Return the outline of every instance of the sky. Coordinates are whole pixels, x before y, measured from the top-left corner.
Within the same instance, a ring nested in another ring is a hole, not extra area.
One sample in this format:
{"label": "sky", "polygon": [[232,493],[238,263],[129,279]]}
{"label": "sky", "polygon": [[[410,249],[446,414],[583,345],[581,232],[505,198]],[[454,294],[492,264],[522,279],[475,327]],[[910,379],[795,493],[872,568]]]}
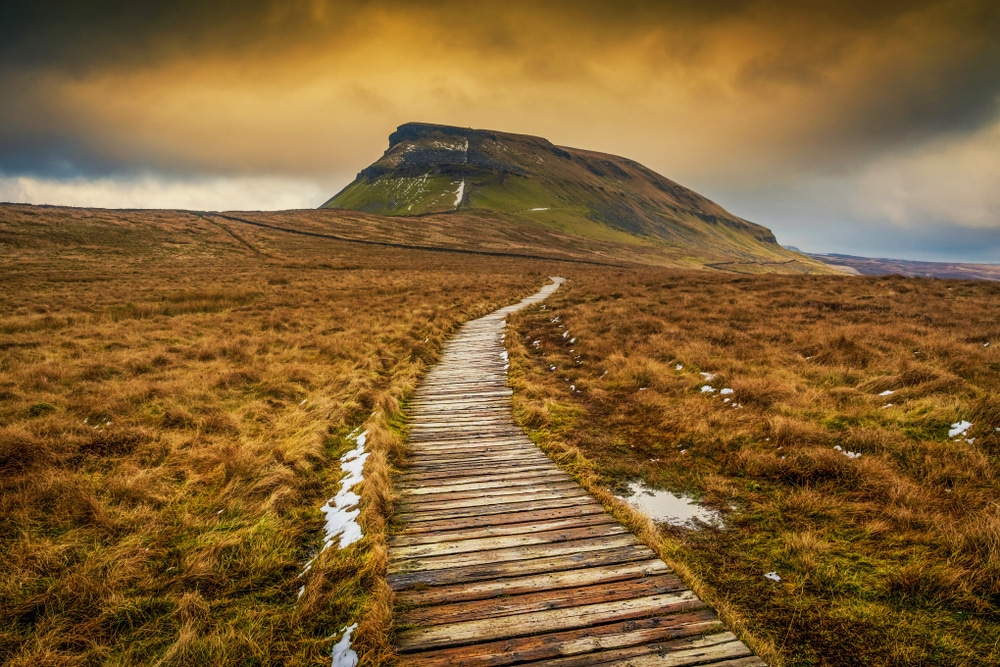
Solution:
{"label": "sky", "polygon": [[182,0],[142,3],[120,0],[6,2],[0,39],[0,201],[110,207],[154,207],[211,210],[306,208],[320,205],[384,152],[390,131],[404,122],[421,121],[539,135],[554,143],[626,156],[723,204],[732,213],[774,229],[779,241],[808,251],[931,260],[1000,262],[1000,4],[993,0],[715,0],[400,1],[396,0]]}

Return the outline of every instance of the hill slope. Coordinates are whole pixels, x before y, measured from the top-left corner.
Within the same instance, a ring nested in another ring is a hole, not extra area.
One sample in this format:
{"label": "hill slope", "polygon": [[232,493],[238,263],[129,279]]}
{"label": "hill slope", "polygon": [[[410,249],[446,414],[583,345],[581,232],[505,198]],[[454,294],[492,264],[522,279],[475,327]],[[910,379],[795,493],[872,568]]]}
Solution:
{"label": "hill slope", "polygon": [[611,155],[556,146],[543,138],[499,132],[409,122],[389,136],[389,148],[381,158],[358,174],[356,180],[322,206],[392,216],[421,216],[429,214],[465,214],[493,216],[517,225],[547,228],[577,236],[629,246],[653,246],[661,249],[664,263],[701,264],[719,262],[755,265],[795,262],[798,270],[824,272],[821,264],[779,246],[769,229],[736,217],[717,204],[631,160]]}

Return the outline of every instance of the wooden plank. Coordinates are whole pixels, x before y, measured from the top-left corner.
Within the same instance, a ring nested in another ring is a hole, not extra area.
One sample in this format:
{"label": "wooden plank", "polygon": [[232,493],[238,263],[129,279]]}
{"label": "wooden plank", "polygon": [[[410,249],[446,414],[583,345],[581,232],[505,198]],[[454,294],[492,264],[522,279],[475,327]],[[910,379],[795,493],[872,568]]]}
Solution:
{"label": "wooden plank", "polygon": [[565,485],[575,484],[579,487],[573,480],[554,476],[524,477],[507,481],[475,482],[471,483],[467,482],[456,484],[440,484],[433,486],[423,486],[400,490],[399,494],[404,502],[418,503],[424,500],[432,500],[439,497],[453,497],[457,494],[468,493],[479,493],[533,489],[543,489],[560,488]]}
{"label": "wooden plank", "polygon": [[460,582],[471,583],[479,581],[515,577],[567,570],[574,568],[594,567],[638,561],[646,561],[656,556],[645,546],[633,545],[617,548],[608,548],[587,552],[501,563],[485,563],[449,569],[393,573],[386,576],[391,589],[398,591],[419,586],[435,586],[453,584]]}
{"label": "wooden plank", "polygon": [[539,452],[523,451],[525,452],[490,452],[446,453],[430,453],[424,454],[412,453],[408,470],[420,471],[436,465],[455,467],[461,464],[473,464],[493,461],[510,465],[515,464],[519,461],[524,461],[534,463],[550,463],[552,462]]}
{"label": "wooden plank", "polygon": [[423,484],[455,483],[502,480],[508,478],[512,479],[536,477],[541,477],[563,473],[546,462],[540,462],[522,465],[512,464],[501,466],[495,466],[491,469],[486,471],[471,471],[467,473],[460,469],[454,470],[441,470],[400,473],[396,475],[399,489],[417,488]]}
{"label": "wooden plank", "polygon": [[670,641],[616,649],[528,663],[537,667],[577,667],[605,665],[619,665],[625,662],[631,667],[683,667],[691,665],[719,664],[721,662],[752,656],[750,650],[729,631],[700,637],[687,637]]}
{"label": "wooden plank", "polygon": [[511,466],[523,462],[534,464],[544,463],[548,460],[541,454],[528,452],[521,454],[512,454],[491,452],[477,455],[441,455],[413,456],[408,469],[417,472],[425,472],[431,470],[466,470],[472,473],[479,473],[491,471],[503,466]]}
{"label": "wooden plank", "polygon": [[503,449],[514,449],[526,451],[537,451],[533,443],[525,439],[516,437],[496,437],[494,438],[481,438],[469,439],[465,438],[449,439],[440,439],[417,441],[410,441],[414,451],[419,454],[442,452],[482,451],[488,449],[498,450]]}
{"label": "wooden plank", "polygon": [[[525,437],[522,431],[512,423],[504,428],[495,428],[485,432],[481,429],[462,429],[458,428],[448,429],[442,429],[441,431],[411,432],[408,437],[409,441],[414,444],[425,442],[429,443],[434,442],[443,443],[449,441],[461,440],[472,442],[502,438],[511,439]],[[525,438],[526,443],[531,441]]]}
{"label": "wooden plank", "polygon": [[438,625],[462,621],[501,617],[538,611],[578,606],[582,604],[610,602],[638,597],[677,592],[685,589],[684,584],[673,573],[651,577],[556,590],[542,590],[520,595],[465,602],[458,602],[410,610],[397,617],[398,622],[404,625]]}
{"label": "wooden plank", "polygon": [[518,511],[504,511],[493,514],[478,512],[466,517],[446,517],[442,519],[413,519],[396,532],[400,535],[410,535],[434,532],[450,531],[458,529],[491,526],[501,527],[508,524],[521,524],[527,522],[596,515],[606,516],[603,508],[595,502],[582,504],[575,503],[564,506],[540,507],[533,505],[522,508]]}
{"label": "wooden plank", "polygon": [[445,543],[453,541],[524,534],[601,525],[618,525],[611,517],[603,514],[594,514],[583,516],[537,522],[524,522],[501,525],[490,525],[483,527],[390,536],[388,542],[390,548],[402,547],[433,543]]}
{"label": "wooden plank", "polygon": [[389,562],[405,559],[442,556],[555,543],[584,539],[592,539],[629,534],[627,530],[619,524],[613,522],[597,525],[585,526],[518,534],[456,540],[405,546],[399,545],[392,549]]}
{"label": "wooden plank", "polygon": [[445,476],[438,473],[410,474],[400,474],[396,476],[398,483],[397,487],[404,492],[413,492],[423,488],[438,488],[448,486],[481,483],[488,484],[509,481],[514,482],[520,480],[559,478],[572,479],[566,472],[545,464],[524,471],[519,467],[514,467],[509,471],[482,474],[463,477]]}
{"label": "wooden plank", "polygon": [[678,593],[654,595],[613,602],[583,605],[566,609],[545,610],[496,619],[492,618],[416,628],[400,631],[397,635],[397,648],[404,653],[429,648],[461,645],[507,637],[517,637],[568,629],[703,608],[704,604],[691,592],[686,590]]}
{"label": "wooden plank", "polygon": [[491,504],[495,500],[508,500],[538,496],[547,498],[556,497],[563,492],[572,493],[583,492],[577,483],[570,481],[557,480],[525,485],[497,486],[478,490],[433,493],[420,496],[403,497],[397,506],[403,511],[414,509],[441,509],[447,507],[481,505]]}
{"label": "wooden plank", "polygon": [[511,561],[520,561],[574,554],[579,555],[591,551],[605,550],[611,548],[637,545],[636,537],[627,531],[615,535],[521,546],[517,546],[437,556],[424,556],[389,562],[387,569],[389,574],[417,571],[428,572],[443,569],[454,569],[485,564],[491,564],[501,566]]}
{"label": "wooden plank", "polygon": [[481,483],[490,484],[507,480],[512,482],[536,480],[557,479],[568,477],[562,470],[554,469],[549,466],[533,464],[526,469],[522,469],[518,466],[511,466],[501,469],[495,469],[484,471],[474,471],[469,474],[463,474],[462,470],[397,474],[397,489],[402,493],[408,493],[424,488],[438,488],[446,486]]}
{"label": "wooden plank", "polygon": [[532,486],[542,486],[560,483],[576,483],[567,475],[550,474],[515,478],[507,480],[494,477],[488,481],[474,482],[469,482],[467,478],[455,483],[420,486],[399,489],[402,497],[415,497],[431,496],[442,493],[458,493],[471,491]]}
{"label": "wooden plank", "polygon": [[708,608],[679,614],[632,620],[586,628],[483,643],[455,648],[440,649],[401,656],[397,666],[421,665],[425,667],[497,667],[589,652],[606,648],[618,648],[708,633],[718,628],[718,619]]}
{"label": "wooden plank", "polygon": [[590,496],[585,494],[569,496],[563,495],[547,499],[524,500],[497,502],[489,505],[448,508],[436,510],[414,509],[410,511],[397,513],[396,518],[404,522],[413,522],[446,519],[456,519],[473,516],[484,516],[535,509],[540,509],[583,506],[592,505],[603,510]]}
{"label": "wooden plank", "polygon": [[551,590],[628,580],[672,572],[660,559],[649,560],[558,571],[546,572],[541,574],[441,586],[396,592],[396,599],[398,604],[405,608],[484,599],[505,595],[516,595],[541,590]]}

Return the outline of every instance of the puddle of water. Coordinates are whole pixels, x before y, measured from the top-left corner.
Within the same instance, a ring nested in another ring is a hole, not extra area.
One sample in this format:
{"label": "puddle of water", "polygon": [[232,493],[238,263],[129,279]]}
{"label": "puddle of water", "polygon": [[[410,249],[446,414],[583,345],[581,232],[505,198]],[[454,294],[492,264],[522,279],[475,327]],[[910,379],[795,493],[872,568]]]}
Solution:
{"label": "puddle of water", "polygon": [[723,516],[717,511],[700,505],[688,496],[675,494],[668,491],[652,489],[640,482],[629,484],[630,496],[620,498],[657,522],[662,522],[681,527],[696,528],[704,524],[724,528]]}

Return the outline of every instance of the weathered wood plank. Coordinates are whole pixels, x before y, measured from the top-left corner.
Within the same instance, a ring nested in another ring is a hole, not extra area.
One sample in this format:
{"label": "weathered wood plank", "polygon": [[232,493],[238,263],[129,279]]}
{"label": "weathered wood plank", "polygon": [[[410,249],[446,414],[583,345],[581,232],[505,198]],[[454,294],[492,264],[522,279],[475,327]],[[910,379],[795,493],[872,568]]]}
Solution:
{"label": "weathered wood plank", "polygon": [[580,568],[622,564],[635,561],[645,561],[655,557],[654,553],[645,546],[632,545],[623,547],[599,549],[594,551],[500,563],[486,563],[448,569],[391,573],[386,577],[391,589],[398,591],[419,586],[435,586],[451,584],[460,582],[471,583],[479,581],[522,576]]}
{"label": "weathered wood plank", "polygon": [[522,499],[540,497],[556,497],[565,492],[570,493],[579,492],[579,486],[572,482],[558,480],[531,484],[493,487],[476,490],[449,492],[442,492],[413,497],[404,497],[399,504],[401,511],[407,511],[414,508],[431,509],[439,509],[448,507],[481,505],[492,504],[495,500]]}
{"label": "weathered wood plank", "polygon": [[440,470],[412,473],[401,473],[396,476],[400,488],[412,488],[424,483],[440,480],[465,479],[472,481],[479,480],[514,479],[520,477],[529,477],[539,475],[550,475],[565,474],[560,470],[552,468],[551,461],[540,460],[536,463],[524,464],[511,464],[504,466],[498,466],[492,470],[464,475],[460,471]]}
{"label": "weathered wood plank", "polygon": [[729,631],[701,637],[687,637],[671,641],[597,652],[528,663],[536,667],[577,667],[605,665],[619,665],[625,662],[631,667],[682,667],[693,665],[718,664],[736,658],[748,657],[752,655],[748,648]]}
{"label": "weathered wood plank", "polygon": [[467,517],[446,517],[442,519],[429,519],[414,515],[410,522],[396,532],[400,535],[409,535],[433,532],[444,532],[464,528],[473,528],[485,526],[503,526],[507,524],[522,524],[526,522],[594,515],[607,516],[599,504],[591,502],[584,504],[570,504],[566,506],[539,507],[534,505],[522,508],[518,511],[504,511],[493,514],[486,514],[479,512]]}
{"label": "weathered wood plank", "polygon": [[397,620],[404,625],[437,625],[472,620],[477,620],[576,606],[583,604],[610,602],[638,597],[677,592],[685,589],[684,584],[673,573],[650,577],[556,590],[543,589],[532,593],[466,602],[459,602],[415,609],[400,615]]}
{"label": "weathered wood plank", "polygon": [[634,579],[672,572],[660,559],[546,572],[540,574],[439,586],[428,588],[400,591],[396,593],[396,603],[406,608],[484,599],[506,595],[516,595],[542,590],[553,590]]}
{"label": "weathered wood plank", "polygon": [[585,605],[564,609],[547,610],[505,617],[501,619],[494,618],[415,628],[401,631],[397,636],[397,647],[403,653],[428,648],[460,645],[506,637],[517,637],[600,624],[696,609],[705,606],[692,592],[686,590],[675,594],[652,595],[614,602]]}
{"label": "weathered wood plank", "polygon": [[398,475],[400,491],[402,495],[420,495],[426,493],[433,493],[437,489],[479,484],[496,484],[529,482],[533,480],[562,479],[573,479],[563,471],[551,469],[551,466],[538,466],[536,470],[524,471],[514,468],[514,472],[495,473],[460,477],[436,477],[434,473],[419,477]]}
{"label": "weathered wood plank", "polygon": [[520,499],[493,503],[489,505],[449,508],[434,510],[428,510],[420,508],[404,512],[398,512],[396,516],[400,521],[411,522],[448,519],[456,519],[473,516],[485,516],[536,509],[588,506],[600,507],[589,495],[582,493],[577,495],[563,495],[547,499],[536,499],[526,500]]}
{"label": "weathered wood plank", "polygon": [[511,561],[519,561],[573,554],[577,555],[610,548],[632,546],[637,544],[635,537],[630,533],[625,532],[610,536],[606,536],[523,546],[518,546],[437,556],[425,556],[410,558],[388,563],[389,574],[417,571],[427,572],[442,569],[452,569],[483,564],[502,565]]}
{"label": "weathered wood plank", "polygon": [[603,514],[584,515],[584,516],[553,520],[547,519],[540,522],[525,522],[502,525],[489,525],[484,527],[455,530],[446,530],[413,534],[399,534],[391,536],[388,541],[390,548],[396,548],[433,543],[444,544],[455,541],[515,535],[523,535],[554,530],[579,528],[590,526],[618,525],[611,517]]}
{"label": "weathered wood plank", "polygon": [[708,608],[679,614],[640,619],[560,632],[481,643],[456,648],[440,649],[401,656],[398,665],[421,665],[427,667],[501,667],[507,665],[587,653],[610,648],[619,648],[709,633],[718,628],[718,619]]}
{"label": "weathered wood plank", "polygon": [[594,539],[628,534],[627,530],[619,524],[613,523],[600,524],[600,525],[566,528],[544,531],[536,531],[531,533],[466,539],[406,546],[395,546],[390,555],[390,562],[407,559],[443,556],[540,545],[584,539]]}

